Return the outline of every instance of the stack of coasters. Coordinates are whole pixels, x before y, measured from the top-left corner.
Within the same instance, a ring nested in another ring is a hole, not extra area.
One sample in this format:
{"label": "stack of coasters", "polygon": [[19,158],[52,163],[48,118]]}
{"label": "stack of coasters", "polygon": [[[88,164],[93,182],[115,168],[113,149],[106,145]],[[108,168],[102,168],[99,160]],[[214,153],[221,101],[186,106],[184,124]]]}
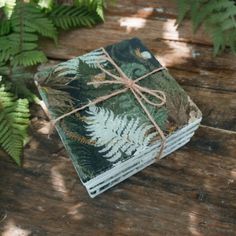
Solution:
{"label": "stack of coasters", "polygon": [[200,111],[185,92],[171,76],[166,69],[162,69],[137,82],[139,86],[150,89],[150,91],[162,91],[165,96],[165,104],[159,107],[154,106],[158,99],[147,92],[143,98],[142,93],[138,95],[148,112],[162,131],[166,138],[164,146],[160,135],[154,127],[150,119],[130,89],[93,105],[93,101],[124,88],[124,84],[114,83],[100,83],[114,80],[111,75],[120,76],[117,70],[104,54],[104,50],[114,62],[129,79],[136,80],[152,71],[162,67],[152,54],[142,43],[139,39],[133,38],[91,52],[38,72],[35,77],[39,91],[52,119],[53,120],[76,109],[85,106],[85,108],[64,117],[55,124],[58,133],[68,152],[76,170],[82,182],[85,186],[90,196],[94,197],[146,167],[156,161],[158,155],[161,159],[187,143],[199,126],[202,116]]}

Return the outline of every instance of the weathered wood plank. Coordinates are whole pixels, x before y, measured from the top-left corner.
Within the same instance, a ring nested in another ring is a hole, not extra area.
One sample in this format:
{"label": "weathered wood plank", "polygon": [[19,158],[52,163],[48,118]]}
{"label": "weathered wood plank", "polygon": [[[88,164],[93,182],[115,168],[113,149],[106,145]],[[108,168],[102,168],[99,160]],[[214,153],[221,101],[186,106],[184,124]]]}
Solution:
{"label": "weathered wood plank", "polygon": [[[202,81],[210,88],[222,89],[231,91],[236,89],[236,67],[234,61],[234,57],[229,54],[223,54],[215,59],[212,55],[211,49],[196,45],[189,45],[185,43],[166,41],[157,41],[154,39],[147,39],[140,37],[144,42],[155,54],[160,61],[168,68],[195,73],[198,77],[194,84],[190,75],[189,79],[193,85],[199,85],[198,81]],[[77,56],[94,49],[109,44],[114,43],[127,37],[121,36],[114,40],[109,39],[104,36],[98,37],[102,39],[99,39],[87,36],[84,38],[78,35],[81,33],[78,31],[74,31],[66,35],[67,37],[63,36],[59,42],[58,47],[49,42],[44,44],[44,49],[48,56],[55,59],[69,59],[75,56]]]}
{"label": "weathered wood plank", "polygon": [[175,1],[166,1],[162,0],[156,1],[144,1],[139,0],[135,1],[117,1],[117,3],[110,6],[106,13],[106,21],[110,21],[109,17],[115,16],[119,16],[119,24],[123,23],[124,27],[131,19],[137,19],[137,23],[143,21],[140,19],[145,19],[145,24],[151,25],[155,24],[155,29],[156,33],[165,39],[182,40],[187,42],[191,42],[200,43],[208,45],[212,45],[212,42],[209,36],[202,27],[194,34],[193,33],[192,26],[190,20],[185,20],[177,30],[176,24],[176,20],[178,15],[177,9],[177,5]]}
{"label": "weathered wood plank", "polygon": [[183,86],[189,95],[198,106],[203,113],[203,117],[202,124],[214,127],[216,127],[228,130],[236,131],[236,92],[223,91],[219,90],[207,89],[197,87],[189,86]]}
{"label": "weathered wood plank", "polygon": [[106,10],[110,15],[110,11],[111,12],[115,15],[119,14],[132,15],[136,14],[140,12],[149,13],[152,9],[156,12],[165,14],[174,17],[178,16],[177,15],[177,5],[175,1],[171,1],[159,0],[158,1],[154,0],[145,1],[139,0],[131,0],[127,1],[117,0],[115,4],[109,4],[109,6],[107,10]]}
{"label": "weathered wood plank", "polygon": [[171,73],[178,82],[179,84],[188,86],[192,86],[201,88],[205,88],[219,90],[225,91],[236,92],[236,74],[234,71],[228,70],[216,70],[210,71],[206,69],[202,70],[197,68],[192,69],[192,68],[187,67],[185,68],[169,68],[170,73]]}
{"label": "weathered wood plank", "polygon": [[9,232],[11,226],[26,232],[30,235],[137,235],[234,235],[236,228],[236,205],[235,201],[236,187],[235,151],[236,139],[236,133],[215,130],[204,126],[197,133],[191,142],[185,147],[120,184],[95,199],[90,199],[78,178],[72,165],[63,149],[58,153],[61,145],[55,137],[49,140],[43,135],[35,132],[25,151],[25,164],[23,169],[17,167],[4,157],[0,158],[0,170],[1,174],[0,189],[0,207],[2,215],[7,214],[5,218],[0,224],[0,233]]}
{"label": "weathered wood plank", "polygon": [[[151,28],[148,25],[141,29],[127,34],[118,24],[117,27],[107,26],[110,22],[103,24],[91,29],[82,29],[64,33],[60,35],[58,46],[57,46],[52,42],[46,40],[42,42],[42,48],[48,56],[54,59],[69,59],[100,47],[115,43],[124,39],[135,37],[139,37],[156,55],[168,67],[182,67],[192,66],[193,70],[196,66],[198,68],[211,70],[215,69],[230,70],[236,71],[236,68],[234,60],[235,56],[230,53],[224,53],[217,57],[213,57],[212,48],[210,47],[194,44],[190,44],[183,42],[179,42],[167,40],[161,40],[155,30],[155,27]],[[112,35],[112,38],[107,36]]]}

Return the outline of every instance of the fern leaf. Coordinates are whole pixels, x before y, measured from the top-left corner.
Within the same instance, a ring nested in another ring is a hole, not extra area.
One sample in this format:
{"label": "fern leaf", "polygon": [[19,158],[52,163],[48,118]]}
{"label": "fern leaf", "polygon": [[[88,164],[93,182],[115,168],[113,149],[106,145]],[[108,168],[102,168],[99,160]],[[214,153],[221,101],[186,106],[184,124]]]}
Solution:
{"label": "fern leaf", "polygon": [[98,49],[99,50],[95,50],[77,58],[75,58],[65,62],[63,62],[59,64],[55,67],[54,72],[55,73],[57,74],[57,77],[68,77],[70,82],[75,79],[80,77],[78,76],[82,75],[80,73],[79,67],[80,61],[84,62],[85,63],[90,67],[93,68],[97,68],[97,64],[100,63],[98,64],[106,65],[107,63],[106,58],[105,60],[102,56],[104,55],[102,50]]}
{"label": "fern leaf", "polygon": [[0,89],[0,147],[8,153],[15,161],[19,166],[20,162],[20,157],[25,140],[27,136],[27,129],[29,122],[29,116],[28,101],[25,99],[20,99],[16,100],[12,94],[6,91],[3,85]]}
{"label": "fern leaf", "polygon": [[96,50],[95,50],[84,55],[80,57],[80,61],[81,60],[87,64],[92,68],[97,68],[97,65],[98,63],[104,65],[104,67],[107,63],[106,59],[103,57],[104,55],[103,51],[100,49]]}
{"label": "fern leaf", "polygon": [[188,4],[188,0],[179,0],[178,3],[178,16],[177,23],[180,24],[183,20],[190,9],[189,5]]}
{"label": "fern leaf", "polygon": [[91,106],[88,112],[88,116],[86,120],[87,125],[86,129],[90,136],[92,141],[96,142],[95,146],[103,148],[99,152],[104,154],[103,156],[111,162],[115,162],[120,161],[123,155],[130,157],[134,155],[138,155],[145,150],[148,151],[150,147],[150,142],[153,137],[157,134],[148,132],[154,127],[150,126],[152,125],[140,124],[139,119],[134,119],[128,120],[127,116],[115,116],[113,112],[110,110],[93,106]]}
{"label": "fern leaf", "polygon": [[105,1],[103,0],[75,0],[74,2],[76,6],[80,7],[84,6],[90,10],[91,11],[92,11],[96,12],[99,17],[104,21],[104,14],[103,10],[105,6]]}
{"label": "fern leaf", "polygon": [[10,59],[12,60],[12,64],[15,66],[19,65],[26,66],[30,66],[39,63],[45,62],[47,59],[43,52],[38,50],[36,50],[37,46],[37,43],[33,40],[37,39],[37,35],[32,35],[34,34],[27,33],[27,38],[24,38],[24,41],[21,41],[21,37],[22,37],[20,33],[13,33],[7,36],[0,37],[0,51],[1,55],[0,58],[0,62],[2,61],[6,61]]}
{"label": "fern leaf", "polygon": [[234,53],[236,50],[236,36],[235,38],[236,30],[236,6],[234,1],[230,0],[216,0],[204,1],[198,0],[194,1],[178,0],[179,10],[179,18],[178,23],[179,25],[186,15],[190,12],[193,28],[194,32],[203,24],[211,37],[213,41],[214,47],[214,53],[215,55],[222,51],[229,46]]}
{"label": "fern leaf", "polygon": [[49,19],[42,13],[40,8],[35,4],[31,3],[27,3],[17,2],[13,13],[11,17],[11,21],[12,27],[15,32],[36,32],[43,36],[45,36],[51,38],[55,40],[57,34],[56,29],[53,24],[51,20]]}
{"label": "fern leaf", "polygon": [[42,51],[37,50],[34,50],[30,51],[24,51],[15,56],[13,61],[13,65],[15,66],[19,65],[26,66],[30,66],[47,61],[47,59],[45,55]]}
{"label": "fern leaf", "polygon": [[99,20],[96,12],[90,11],[85,7],[80,7],[64,5],[59,5],[54,7],[52,11],[50,13],[50,18],[56,26],[65,30],[75,27],[82,27],[86,26],[90,27],[95,24]]}
{"label": "fern leaf", "polygon": [[[38,46],[38,38],[37,33],[51,38],[55,39],[56,35],[56,30],[51,21],[42,13],[37,4],[20,2],[21,1],[17,2],[13,13],[11,17],[7,22],[9,21],[10,23],[12,33],[5,36],[0,37],[0,62],[12,61],[12,65],[17,66],[30,66],[38,63],[42,63],[46,61],[46,56],[41,50],[37,50]],[[2,28],[0,24],[0,31],[8,31],[8,22]]]}
{"label": "fern leaf", "polygon": [[0,36],[5,35],[9,33],[10,33],[10,28],[11,24],[9,20],[3,19],[5,20],[1,20],[0,23]]}

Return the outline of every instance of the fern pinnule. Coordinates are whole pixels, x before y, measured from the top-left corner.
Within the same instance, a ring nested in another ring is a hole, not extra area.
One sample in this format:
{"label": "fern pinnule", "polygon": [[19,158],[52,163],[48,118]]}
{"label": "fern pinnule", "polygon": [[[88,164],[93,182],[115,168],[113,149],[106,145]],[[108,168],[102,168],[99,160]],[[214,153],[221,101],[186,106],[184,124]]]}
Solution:
{"label": "fern pinnule", "polygon": [[5,35],[9,33],[10,33],[11,22],[9,20],[3,19],[5,20],[1,20],[0,23],[0,36]]}

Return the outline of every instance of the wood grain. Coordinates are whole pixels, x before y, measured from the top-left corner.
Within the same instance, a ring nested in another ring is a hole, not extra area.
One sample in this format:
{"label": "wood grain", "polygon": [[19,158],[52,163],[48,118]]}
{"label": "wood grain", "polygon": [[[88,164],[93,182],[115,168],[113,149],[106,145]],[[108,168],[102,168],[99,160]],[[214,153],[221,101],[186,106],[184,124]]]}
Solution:
{"label": "wood grain", "polygon": [[202,88],[190,86],[183,86],[187,93],[199,107],[203,114],[202,124],[214,127],[216,127],[228,130],[236,131],[236,93],[234,92],[225,91],[209,89]]}
{"label": "wood grain", "polygon": [[177,5],[175,1],[168,1],[162,0],[156,1],[151,0],[151,1],[132,0],[130,1],[117,1],[117,3],[108,8],[106,16],[106,21],[109,21],[109,16],[119,16],[120,18],[125,17],[131,18],[133,17],[142,18],[146,20],[147,24],[155,24],[156,28],[155,29],[158,34],[162,34],[162,30],[164,25],[168,25],[170,27],[164,29],[170,32],[163,35],[168,36],[166,39],[176,39],[176,35],[181,36],[177,39],[189,42],[201,43],[208,45],[212,45],[212,41],[202,26],[199,30],[194,36],[193,32],[192,27],[190,20],[186,19],[182,22],[181,27],[179,27],[177,32],[176,20],[178,13],[177,9]]}
{"label": "wood grain", "polygon": [[30,142],[25,150],[25,159],[24,168],[19,168],[14,165],[6,157],[1,155],[0,164],[1,177],[0,186],[0,207],[2,214],[8,215],[0,224],[0,232],[4,235],[12,226],[17,227],[30,233],[29,235],[144,235],[234,235],[236,228],[236,205],[235,201],[236,185],[235,153],[236,133],[221,131],[205,127],[199,130],[191,142],[185,147],[159,162],[149,167],[98,197],[94,199],[90,199],[74,170],[57,137],[48,140],[47,136],[35,131]]}
{"label": "wood grain", "polygon": [[[229,54],[223,54],[215,59],[212,55],[212,49],[197,45],[188,46],[186,43],[157,40],[146,40],[140,37],[150,50],[154,53],[158,60],[169,69],[177,73],[178,78],[182,73],[184,79],[184,83],[188,83],[189,85],[206,87],[214,89],[219,89],[232,91],[236,91],[236,69],[234,57]],[[62,39],[61,43],[56,47],[50,43],[45,42],[44,49],[48,56],[53,59],[59,59],[66,60],[85,53],[99,47],[113,43],[109,40],[104,38],[100,41],[95,39],[92,40],[78,39],[80,37],[73,31],[68,36],[68,38]],[[113,41],[114,43],[122,39],[121,37]],[[76,38],[75,42],[70,39],[72,38]],[[175,77],[174,72],[173,75]]]}
{"label": "wood grain", "polygon": [[118,42],[120,40],[137,36],[149,47],[194,100],[203,112],[203,124],[209,126],[201,126],[189,144],[157,163],[149,167],[103,194],[94,199],[90,199],[79,179],[57,135],[47,138],[49,125],[44,114],[35,107],[31,110],[39,117],[32,119],[31,138],[24,151],[24,163],[23,168],[17,167],[4,153],[0,151],[0,234],[4,236],[32,235],[37,236],[57,235],[62,236],[120,235],[124,236],[141,235],[154,236],[171,235],[208,235],[212,236],[223,235],[234,236],[236,231],[236,163],[235,159],[236,147],[236,132],[219,129],[236,130],[236,74],[235,57],[229,53],[224,53],[216,58],[212,56],[211,41],[203,29],[193,36],[190,22],[186,21],[178,31],[174,25],[177,14],[176,1],[157,0],[134,0],[124,1],[118,0],[107,11],[106,23],[99,25],[92,29],[84,29],[60,33],[58,46],[46,40],[42,41],[41,47],[53,61],[69,59],[99,47]]}

